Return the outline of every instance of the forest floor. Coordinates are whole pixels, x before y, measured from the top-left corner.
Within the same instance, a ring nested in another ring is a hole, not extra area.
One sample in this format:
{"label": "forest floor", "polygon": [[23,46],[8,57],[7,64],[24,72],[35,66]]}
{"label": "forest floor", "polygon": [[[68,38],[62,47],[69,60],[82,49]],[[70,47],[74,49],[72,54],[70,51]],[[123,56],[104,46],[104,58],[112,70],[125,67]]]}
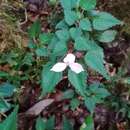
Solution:
{"label": "forest floor", "polygon": [[[9,73],[14,76],[14,79],[10,81],[19,86],[20,86],[19,91],[11,100],[11,103],[18,102],[19,104],[19,110],[18,119],[19,117],[18,126],[18,130],[35,130],[35,121],[37,116],[33,115],[27,114],[26,113],[29,109],[39,101],[39,97],[41,89],[39,83],[37,82],[40,77],[40,71],[41,65],[33,66],[38,68],[38,72],[34,75],[35,68],[29,70],[26,74],[30,76],[30,80],[20,80],[20,75],[27,69],[28,71],[28,66],[22,66],[22,69],[18,71],[14,66],[18,65],[20,60],[24,58],[25,53],[27,54],[28,50],[28,46],[29,40],[27,31],[29,27],[32,23],[38,19],[40,19],[42,24],[42,31],[49,32],[53,30],[55,25],[57,22],[59,17],[58,17],[61,12],[61,7],[57,6],[49,5],[47,0],[25,0],[24,2],[11,0],[2,0],[0,3],[0,55],[0,71],[4,71]],[[112,71],[115,70],[116,72],[119,68],[123,68],[127,69],[127,75],[130,76],[130,0],[98,0],[98,4],[97,7],[99,10],[106,11],[111,13],[122,21],[124,21],[125,25],[121,27],[116,28],[118,31],[118,36],[114,42],[108,47],[104,48],[105,56],[106,61],[113,64]],[[88,111],[82,106],[77,109],[74,112],[66,107],[69,103],[69,99],[66,98],[62,101],[62,96],[66,94],[61,92],[66,89],[61,86],[68,84],[68,80],[65,78],[57,85],[56,89],[56,93],[49,94],[43,99],[53,99],[53,101],[45,110],[41,112],[41,116],[49,118],[51,115],[55,115],[56,119],[55,124],[56,122],[55,130],[61,130],[61,122],[63,114],[73,122],[75,122],[74,130],[79,130],[79,127],[82,123],[83,119],[88,115]],[[95,110],[95,122],[96,130],[130,130],[130,120],[122,115],[118,115],[118,117],[115,117],[122,107],[122,103],[119,109],[114,110],[103,105],[98,105]],[[117,84],[114,91],[114,92],[119,94],[115,95],[121,99],[125,96],[124,95],[128,90],[121,84]],[[90,77],[90,80],[99,80],[100,77]],[[0,84],[8,79],[4,78],[6,79],[0,77]],[[4,57],[8,57],[8,61],[5,61]],[[1,115],[0,117],[1,121],[3,118]],[[6,114],[10,113],[10,110]],[[78,98],[81,99],[80,95]],[[39,65],[41,62],[39,60]],[[126,57],[129,56],[129,58]]]}

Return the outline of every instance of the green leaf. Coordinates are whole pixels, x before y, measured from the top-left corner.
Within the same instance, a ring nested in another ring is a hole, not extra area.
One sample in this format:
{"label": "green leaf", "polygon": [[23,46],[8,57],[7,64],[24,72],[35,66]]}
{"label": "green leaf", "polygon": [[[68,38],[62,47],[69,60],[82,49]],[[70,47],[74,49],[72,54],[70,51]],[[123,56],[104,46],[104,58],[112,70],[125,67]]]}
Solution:
{"label": "green leaf", "polygon": [[64,21],[66,20],[64,20],[60,21],[56,26],[56,29],[68,29],[68,26],[66,22]]}
{"label": "green leaf", "polygon": [[9,83],[4,83],[0,85],[0,97],[8,97],[12,96],[14,91],[15,87]]}
{"label": "green leaf", "polygon": [[59,56],[61,56],[65,54],[66,52],[67,54],[67,46],[65,41],[61,41],[57,42],[53,50],[53,51],[52,55]]}
{"label": "green leaf", "polygon": [[45,130],[46,126],[46,124],[41,117],[38,117],[36,121],[36,130]]}
{"label": "green leaf", "polygon": [[85,100],[85,104],[88,110],[92,113],[93,113],[96,105],[95,99],[94,101],[92,97],[86,97]]}
{"label": "green leaf", "polygon": [[71,89],[68,90],[63,93],[62,99],[69,99],[73,98],[74,94],[74,91]]}
{"label": "green leaf", "polygon": [[33,60],[34,62],[33,53],[27,52],[25,55],[23,60],[22,61],[22,65],[27,64],[25,65],[30,65],[31,67]]}
{"label": "green leaf", "polygon": [[94,29],[99,30],[105,30],[110,28],[116,25],[120,25],[121,23],[122,22],[110,14],[106,12],[99,12],[93,19],[93,25]]}
{"label": "green leaf", "polygon": [[80,130],[94,130],[94,123],[93,118],[90,114],[89,117],[88,115],[85,121],[81,127]]}
{"label": "green leaf", "polygon": [[12,113],[1,123],[0,124],[0,129],[3,130],[17,130],[17,117],[18,107],[16,107]]}
{"label": "green leaf", "polygon": [[75,88],[77,90],[83,95],[84,95],[84,93],[86,86],[86,81],[87,77],[85,73],[86,72],[82,72],[78,74],[77,74],[74,72],[70,70],[69,70],[68,74],[68,78],[71,83]]}
{"label": "green leaf", "polygon": [[70,10],[75,7],[78,6],[78,1],[80,0],[60,0],[60,2],[63,8],[67,10]]}
{"label": "green leaf", "polygon": [[102,51],[101,50],[98,50],[94,51],[88,51],[88,52],[85,56],[85,61],[87,65],[101,74],[107,79],[109,80],[110,78],[104,66],[104,55]]}
{"label": "green leaf", "polygon": [[53,36],[53,34],[51,33],[43,33],[39,35],[39,39],[42,44],[49,44]]}
{"label": "green leaf", "polygon": [[78,37],[82,35],[82,32],[80,28],[78,28],[72,27],[72,29],[71,27],[69,31],[71,36],[71,37],[73,40]]}
{"label": "green leaf", "polygon": [[38,20],[34,22],[31,26],[28,31],[30,38],[34,38],[38,37],[41,31],[41,24],[39,20]]}
{"label": "green leaf", "polygon": [[63,117],[63,129],[61,130],[73,130],[73,127],[69,120],[65,117]]}
{"label": "green leaf", "polygon": [[89,86],[89,87],[92,93],[96,95],[95,96],[101,99],[106,97],[110,95],[110,93],[106,90],[102,84],[96,83],[94,83]]}
{"label": "green leaf", "polygon": [[6,72],[2,71],[0,71],[0,79],[2,77],[3,78],[4,77],[5,78],[9,76],[10,75]]}
{"label": "green leaf", "polygon": [[81,19],[79,25],[80,28],[86,31],[92,31],[92,28],[90,20],[87,18],[83,18],[85,19]]}
{"label": "green leaf", "polygon": [[55,122],[55,116],[53,116],[49,118],[46,123],[46,130],[54,130]]}
{"label": "green leaf", "polygon": [[61,40],[59,41],[65,41],[69,40],[70,35],[69,37],[69,31],[67,29],[64,29],[56,31],[56,33],[57,37]]}
{"label": "green leaf", "polygon": [[47,48],[37,48],[35,51],[37,56],[44,56],[44,57],[48,56],[48,52]]}
{"label": "green leaf", "polygon": [[[77,50],[84,51],[88,49],[89,47],[89,45],[87,41],[88,38],[80,37],[81,36],[77,37],[76,36],[75,41],[74,48]],[[88,39],[88,41],[89,41],[89,40]]]}
{"label": "green leaf", "polygon": [[70,26],[73,25],[78,18],[78,17],[75,11],[67,10],[64,11],[65,19],[66,23]]}
{"label": "green leaf", "polygon": [[73,98],[75,99],[72,99],[70,103],[71,109],[72,110],[74,111],[80,104],[80,102],[77,98]]}
{"label": "green leaf", "polygon": [[54,88],[62,78],[62,73],[59,73],[51,71],[49,70],[51,69],[53,65],[49,63],[47,64],[44,66],[43,65],[42,76],[42,82],[41,86],[42,84],[43,93],[45,94],[49,92],[51,92],[55,89]]}
{"label": "green leaf", "polygon": [[105,31],[102,33],[97,36],[99,37],[97,37],[100,42],[106,42],[104,43],[112,42],[114,40],[117,33],[116,31],[112,30],[109,30]]}
{"label": "green leaf", "polygon": [[80,3],[79,3],[82,9],[87,10],[91,10],[95,8],[96,6],[96,0],[80,0]]}
{"label": "green leaf", "polygon": [[0,112],[5,113],[7,111],[11,108],[11,104],[8,103],[5,99],[1,98],[0,99]]}

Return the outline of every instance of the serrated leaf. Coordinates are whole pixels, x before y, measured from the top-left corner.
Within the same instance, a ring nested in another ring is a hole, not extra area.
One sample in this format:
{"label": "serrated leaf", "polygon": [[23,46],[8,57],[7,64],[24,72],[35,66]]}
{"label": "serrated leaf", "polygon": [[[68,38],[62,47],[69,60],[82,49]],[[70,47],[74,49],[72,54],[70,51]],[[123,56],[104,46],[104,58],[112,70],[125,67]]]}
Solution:
{"label": "serrated leaf", "polygon": [[49,33],[41,33],[39,36],[40,43],[45,44],[49,44],[53,36],[53,34]]}
{"label": "serrated leaf", "polygon": [[73,127],[69,120],[65,117],[63,117],[63,130],[73,130]]}
{"label": "serrated leaf", "polygon": [[46,126],[46,124],[41,117],[38,117],[36,121],[36,130],[45,130]]}
{"label": "serrated leaf", "polygon": [[43,66],[42,75],[42,79],[41,83],[42,81],[41,87],[42,85],[43,92],[44,94],[50,92],[51,92],[55,89],[54,88],[62,78],[62,73],[61,72],[59,73],[54,72],[49,69],[51,69],[53,65],[49,63],[47,65]]}
{"label": "serrated leaf", "polygon": [[82,72],[78,74],[77,74],[74,72],[70,70],[68,72],[68,78],[71,83],[75,88],[77,91],[78,89],[78,93],[79,92],[83,95],[84,95],[84,91],[86,87],[86,81],[87,77],[85,73],[86,72]]}
{"label": "serrated leaf", "polygon": [[73,25],[78,18],[78,17],[75,11],[67,10],[64,11],[65,19],[66,23],[70,26]]}
{"label": "serrated leaf", "polygon": [[106,79],[110,79],[110,78],[104,66],[104,55],[102,51],[101,50],[98,50],[94,51],[88,51],[88,52],[85,56],[85,61],[87,65],[91,68],[95,70],[104,76]]}
{"label": "serrated leaf", "polygon": [[67,10],[70,10],[75,7],[78,6],[78,1],[80,0],[60,0],[60,2],[63,8]]}
{"label": "serrated leaf", "polygon": [[80,102],[77,98],[73,98],[75,99],[72,99],[70,103],[71,109],[72,110],[74,111],[77,107],[78,109],[79,104],[80,106]]}
{"label": "serrated leaf", "polygon": [[68,26],[66,22],[64,21],[66,20],[62,20],[56,25],[56,29],[62,29],[60,30],[64,29],[68,29]]}
{"label": "serrated leaf", "polygon": [[67,45],[65,41],[60,41],[58,42],[57,42],[53,50],[53,54],[51,55],[60,56],[64,55],[67,51]]}
{"label": "serrated leaf", "polygon": [[37,48],[35,51],[37,56],[44,56],[44,57],[48,56],[48,53],[47,48]]}
{"label": "serrated leaf", "polygon": [[0,97],[8,97],[12,96],[15,88],[12,84],[8,83],[4,83],[0,85]]}
{"label": "serrated leaf", "polygon": [[72,27],[72,29],[71,27],[69,31],[72,39],[75,40],[75,38],[76,38],[82,35],[82,32],[80,28],[78,28]]}
{"label": "serrated leaf", "polygon": [[0,124],[0,129],[3,130],[17,130],[17,117],[18,107],[16,107],[12,113],[1,123]]}
{"label": "serrated leaf", "polygon": [[69,99],[73,98],[74,94],[74,91],[71,89],[68,90],[63,93],[62,99]]}
{"label": "serrated leaf", "polygon": [[28,31],[30,38],[33,38],[38,37],[39,33],[40,35],[41,29],[41,24],[39,20],[36,20],[31,26]]}
{"label": "serrated leaf", "polygon": [[106,42],[104,43],[112,42],[114,40],[117,33],[116,31],[112,30],[109,30],[105,31],[102,33],[97,36],[99,37],[97,37],[100,42]]}
{"label": "serrated leaf", "polygon": [[96,105],[95,99],[94,101],[92,97],[86,97],[85,102],[85,104],[88,110],[92,113],[94,112],[94,109]]}
{"label": "serrated leaf", "polygon": [[122,22],[110,14],[106,12],[99,12],[93,19],[93,25],[94,29],[99,30],[105,30],[110,28],[116,25],[120,25],[121,23]]}
{"label": "serrated leaf", "polygon": [[92,31],[92,26],[90,20],[87,18],[83,18],[85,19],[81,19],[79,25],[80,28],[87,31]]}
{"label": "serrated leaf", "polygon": [[68,40],[70,36],[69,35],[69,31],[67,29],[64,29],[56,31],[56,33],[57,37],[61,40],[59,41],[67,41]]}
{"label": "serrated leaf", "polygon": [[[87,50],[89,48],[88,44],[89,45],[87,41],[88,38],[81,37],[79,36],[80,37],[75,37],[75,41],[74,48],[78,50],[83,51]],[[89,41],[89,40],[88,39],[88,41]]]}
{"label": "serrated leaf", "polygon": [[82,9],[87,10],[91,10],[95,8],[96,6],[96,0],[80,0],[80,3],[79,3]]}

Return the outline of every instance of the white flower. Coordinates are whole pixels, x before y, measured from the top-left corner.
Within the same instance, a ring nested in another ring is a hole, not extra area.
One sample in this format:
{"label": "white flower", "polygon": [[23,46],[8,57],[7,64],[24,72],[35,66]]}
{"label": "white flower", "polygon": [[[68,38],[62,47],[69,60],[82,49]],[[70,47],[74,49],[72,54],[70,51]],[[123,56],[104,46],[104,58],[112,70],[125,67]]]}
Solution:
{"label": "white flower", "polygon": [[74,55],[71,53],[70,53],[68,54],[67,55],[63,60],[63,62],[59,62],[54,65],[51,69],[51,71],[57,72],[61,72],[65,70],[67,67],[68,66],[69,66],[71,70],[78,74],[79,73],[85,70],[83,68],[81,64],[80,66],[80,64],[75,62],[75,55]]}

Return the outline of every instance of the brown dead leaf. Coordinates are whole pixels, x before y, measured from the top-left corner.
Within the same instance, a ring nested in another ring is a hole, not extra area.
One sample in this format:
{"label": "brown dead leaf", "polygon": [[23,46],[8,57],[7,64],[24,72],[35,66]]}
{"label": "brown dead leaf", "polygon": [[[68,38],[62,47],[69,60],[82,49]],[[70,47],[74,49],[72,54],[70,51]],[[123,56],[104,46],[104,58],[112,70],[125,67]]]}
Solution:
{"label": "brown dead leaf", "polygon": [[53,104],[51,103],[55,100],[51,99],[47,99],[43,100],[37,103],[28,110],[27,111],[25,114],[27,115],[31,115],[36,116],[40,114],[45,108],[51,104]]}

